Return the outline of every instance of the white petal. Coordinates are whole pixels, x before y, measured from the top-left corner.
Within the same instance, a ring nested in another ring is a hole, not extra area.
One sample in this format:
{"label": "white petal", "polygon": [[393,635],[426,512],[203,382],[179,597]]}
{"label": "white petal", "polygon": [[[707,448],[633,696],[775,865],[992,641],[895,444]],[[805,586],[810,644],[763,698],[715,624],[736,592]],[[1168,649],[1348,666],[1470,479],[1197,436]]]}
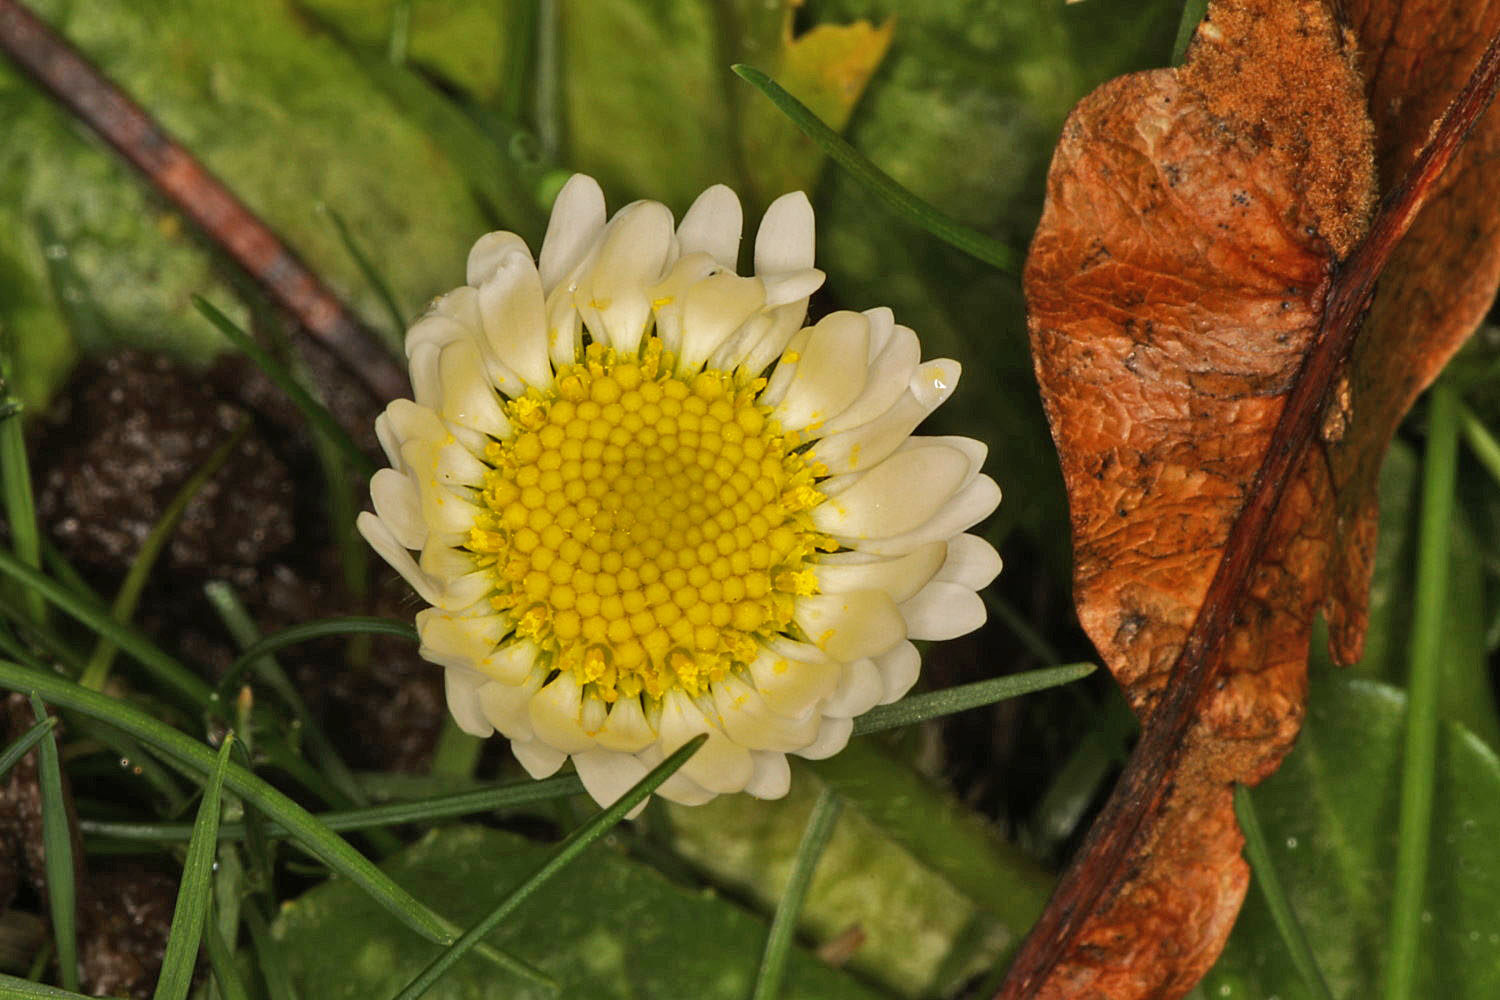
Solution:
{"label": "white petal", "polygon": [[600,807],[607,807],[613,804],[648,774],[649,768],[632,754],[615,752],[607,750],[592,750],[573,755],[573,763],[586,790]]}
{"label": "white petal", "polygon": [[700,194],[684,216],[677,230],[677,236],[683,255],[702,251],[708,253],[722,266],[732,271],[736,268],[743,224],[743,212],[737,195],[727,186],[721,184],[710,187]]}
{"label": "white petal", "polygon": [[445,670],[445,689],[447,704],[450,712],[461,729],[470,735],[483,738],[492,735],[494,730],[480,709],[477,689],[486,681],[481,674],[466,669],[450,667]]}
{"label": "white petal", "polygon": [[408,368],[413,389],[412,398],[418,405],[435,410],[441,408],[442,394],[442,384],[438,367],[438,359],[443,347],[453,343],[472,343],[472,338],[463,337],[444,344],[434,342],[423,342],[415,344],[410,352]]}
{"label": "white petal", "polygon": [[[457,341],[444,347],[437,363],[442,390],[441,413],[444,419],[498,438],[508,437],[511,432],[510,424],[503,411],[478,345],[470,341]],[[525,388],[518,377],[507,389],[513,395],[517,395]]]}
{"label": "white petal", "polygon": [[597,735],[598,745],[606,749],[633,754],[638,752],[657,740],[658,734],[648,721],[638,698],[621,698],[613,706],[603,727]]}
{"label": "white petal", "polygon": [[823,710],[827,716],[850,718],[859,716],[879,703],[885,692],[885,686],[880,670],[870,658],[864,658],[848,664],[838,688],[825,704]]}
{"label": "white petal", "polygon": [[[700,805],[714,798],[715,794],[689,778],[679,769],[658,788],[656,794],[670,801],[689,806]],[[659,744],[653,744],[636,755],[648,768],[655,768],[666,757]]]}
{"label": "white petal", "polygon": [[530,700],[539,689],[546,678],[546,669],[536,668],[515,685],[492,680],[479,688],[480,707],[491,724],[514,743],[535,742],[535,735],[530,716]]}
{"label": "white petal", "polygon": [[565,753],[576,753],[592,748],[596,742],[581,725],[582,691],[571,670],[564,670],[532,696],[529,706],[532,725],[538,739]]}
{"label": "white petal", "polygon": [[466,609],[464,613],[456,614],[429,607],[417,613],[415,621],[421,644],[419,651],[426,660],[447,667],[462,667],[479,671],[478,664],[495,652],[498,645],[511,632],[512,622],[508,616],[495,614],[469,614],[475,609]]}
{"label": "white petal", "polygon": [[673,248],[674,237],[671,213],[661,203],[642,201],[626,207],[611,221],[605,232],[598,255],[573,298],[589,330],[598,339],[624,353],[634,352],[638,348],[651,316],[651,301],[646,290],[658,282],[664,272]]}
{"label": "white petal", "polygon": [[847,662],[884,652],[906,637],[906,625],[899,609],[886,593],[879,591],[858,591],[854,593],[800,596],[795,599],[794,620],[812,642],[835,659]]}
{"label": "white petal", "polygon": [[929,521],[955,494],[969,474],[970,464],[965,453],[944,445],[901,450],[842,488],[830,481],[823,485],[832,495],[811,510],[811,518],[818,528],[840,539],[888,538],[914,530]]}
{"label": "white petal", "polygon": [[719,721],[727,735],[737,743],[753,750],[792,751],[807,745],[816,737],[819,720],[816,712],[808,710],[799,718],[789,718],[772,710],[759,692],[744,681],[732,675],[713,685],[712,691]]}
{"label": "white petal", "polygon": [[765,305],[770,308],[799,303],[805,304],[810,295],[823,285],[826,277],[824,272],[814,267],[765,276],[761,275],[765,290]]}
{"label": "white petal", "polygon": [[801,644],[793,651],[774,643],[772,648],[764,649],[748,667],[757,690],[771,710],[786,718],[800,718],[835,690],[842,676],[842,664],[813,646]]}
{"label": "white petal", "polygon": [[815,220],[812,206],[803,192],[793,192],[780,196],[768,207],[757,234],[754,257],[756,273],[763,276],[776,273],[813,267],[815,244]]}
{"label": "white petal", "polygon": [[656,316],[656,333],[667,349],[675,353],[680,352],[686,328],[684,313],[688,291],[712,275],[722,273],[722,266],[709,254],[702,252],[686,253],[678,259],[661,281],[649,288],[647,293]]}
{"label": "white petal", "polygon": [[569,756],[540,741],[535,740],[522,742],[511,740],[511,749],[514,756],[533,779],[540,780],[549,777],[555,773]]}
{"label": "white petal", "polygon": [[[810,455],[811,460],[825,465],[835,474],[870,468],[906,446],[912,432],[939,405],[946,400],[956,382],[957,363],[945,360],[927,362],[916,370],[906,389],[886,411],[870,421],[820,440]],[[949,389],[941,394],[931,391],[934,383],[942,383],[946,378]],[[979,467],[971,463],[971,475]]]}
{"label": "white petal", "polygon": [[819,593],[844,593],[862,590],[882,590],[898,603],[914,595],[937,573],[946,556],[946,548],[943,542],[933,542],[896,558],[882,558],[856,551],[850,551],[818,556],[812,567],[817,579]]}
{"label": "white petal", "polygon": [[980,474],[962,488],[931,520],[911,532],[887,538],[867,539],[856,542],[859,550],[878,554],[893,555],[907,552],[918,546],[934,540],[950,538],[968,529],[991,514],[1000,502],[1001,494],[999,488],[991,478]]}
{"label": "white petal", "polygon": [[575,305],[573,288],[561,286],[552,293],[547,301],[547,314],[546,318],[548,353],[550,362],[558,368],[576,361],[582,348],[582,320]]}
{"label": "white petal", "polygon": [[753,765],[749,751],[728,738],[708,721],[692,699],[678,689],[667,693],[663,701],[659,730],[662,753],[668,755],[699,733],[708,733],[708,739],[678,772],[715,794],[741,791],[752,775]]}
{"label": "white petal", "polygon": [[751,753],[755,771],[743,790],[754,797],[765,800],[779,799],[785,796],[789,790],[791,777],[789,765],[784,753],[757,751]]}
{"label": "white petal", "polygon": [[370,494],[376,513],[400,545],[415,550],[423,547],[427,539],[427,526],[421,515],[421,504],[417,488],[407,476],[391,468],[384,468],[376,471],[370,482]]}
{"label": "white petal", "polygon": [[[864,315],[869,319],[871,326],[871,340],[870,351],[872,360],[885,351],[897,328],[894,322],[894,312],[888,307],[876,307],[864,311]],[[903,327],[899,328],[914,339],[916,334],[908,328]]]}
{"label": "white petal", "polygon": [[[920,361],[920,346],[914,334],[904,326],[899,334],[887,332],[885,345],[869,365],[865,388],[857,400],[836,417],[828,421],[825,429],[831,434],[857,427],[879,417],[893,406],[905,393]],[[875,338],[875,326],[873,321],[870,325],[871,344]]]}
{"label": "white petal", "polygon": [[783,428],[796,430],[822,424],[844,411],[863,392],[867,373],[864,361],[868,352],[869,322],[861,313],[841,311],[829,315],[812,328],[785,396],[775,408],[773,415]]}
{"label": "white petal", "polygon": [[[513,253],[504,258],[479,288],[479,305],[486,339],[496,358],[530,385],[546,388],[551,383],[545,304],[540,280],[529,254]],[[499,386],[504,392],[511,393],[507,387]]]}
{"label": "white petal", "polygon": [[[474,340],[483,334],[478,322],[472,327],[451,316],[430,311],[409,328],[405,340],[405,350],[409,360],[418,349],[426,344],[439,349],[449,343],[462,340]],[[471,293],[472,289],[463,289]]]}
{"label": "white petal", "polygon": [[539,276],[544,289],[548,293],[581,262],[604,228],[606,208],[603,192],[594,179],[582,174],[574,174],[562,187],[555,200],[539,257]]}
{"label": "white petal", "polygon": [[[783,355],[790,342],[799,331],[806,314],[806,302],[799,302],[775,308],[768,313],[766,319],[753,321],[758,329],[756,336],[747,336],[743,344],[744,354],[735,364],[738,374],[746,379],[758,377],[766,368]],[[780,400],[769,400],[762,396],[762,401],[769,406]]]}
{"label": "white petal", "polygon": [[437,449],[424,440],[412,440],[402,446],[402,455],[411,470],[412,480],[419,496],[423,518],[429,530],[428,545],[435,541],[440,545],[455,546],[465,543],[481,509],[442,483],[437,477],[438,467]]}
{"label": "white petal", "polygon": [[[769,377],[767,385],[760,393],[757,401],[762,405],[775,407],[784,399],[796,376],[801,357],[812,332],[811,328],[794,331],[786,343],[785,348],[775,360],[775,367]],[[750,373],[759,372],[759,368],[749,369]]]}
{"label": "white petal", "polygon": [[889,704],[903,697],[917,681],[920,673],[920,653],[909,640],[873,658],[881,673],[885,689],[880,704]]}
{"label": "white petal", "polygon": [[824,718],[817,741],[796,753],[806,759],[823,759],[833,756],[845,747],[852,732],[853,720],[849,718],[841,718],[830,717]]}
{"label": "white petal", "polygon": [[765,293],[760,279],[739,277],[728,271],[706,278],[689,288],[684,296],[682,317],[683,329],[678,369],[682,372],[698,371],[705,361],[724,341],[762,307]]}
{"label": "white petal", "polygon": [[399,542],[384,521],[376,515],[369,512],[362,512],[357,516],[356,525],[361,534],[376,552],[411,585],[421,598],[429,604],[454,610],[458,610],[473,603],[463,604],[449,598],[447,587],[444,582],[431,577],[419,567],[409,551]]}
{"label": "white petal", "polygon": [[468,257],[466,272],[466,283],[471,287],[478,289],[493,275],[504,260],[512,254],[519,254],[531,259],[531,253],[524,240],[517,234],[505,231],[497,231],[483,235],[472,247]]}
{"label": "white petal", "polygon": [[383,412],[376,417],[374,427],[377,439],[391,467],[400,471],[405,471],[404,461],[400,458],[400,447],[402,440],[398,436],[391,422],[386,413]]}
{"label": "white petal", "polygon": [[992,582],[1002,568],[1001,558],[993,546],[983,538],[970,534],[959,534],[948,542],[946,559],[934,579],[960,584],[974,591],[981,590]]}
{"label": "white petal", "polygon": [[907,618],[909,638],[925,640],[945,640],[969,633],[982,626],[986,619],[986,610],[982,599],[972,590],[959,584],[936,581],[930,583],[914,596],[901,604],[901,612]]}

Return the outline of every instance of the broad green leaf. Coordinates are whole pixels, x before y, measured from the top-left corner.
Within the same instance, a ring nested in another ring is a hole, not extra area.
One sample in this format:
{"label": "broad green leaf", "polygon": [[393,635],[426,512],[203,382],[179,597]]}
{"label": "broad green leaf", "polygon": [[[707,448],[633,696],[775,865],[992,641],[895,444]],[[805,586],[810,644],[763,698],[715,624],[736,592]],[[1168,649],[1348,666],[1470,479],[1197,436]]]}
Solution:
{"label": "broad green leaf", "polygon": [[[1413,448],[1398,438],[1388,451],[1381,468],[1379,488],[1382,515],[1371,588],[1370,624],[1365,637],[1365,653],[1355,670],[1359,676],[1404,686],[1408,672],[1408,642],[1412,618],[1416,536],[1421,467]],[[1441,717],[1462,723],[1493,747],[1500,747],[1500,725],[1491,691],[1484,632],[1484,548],[1468,514],[1460,506],[1453,520],[1446,613],[1444,658],[1440,666],[1439,710]],[[1313,643],[1314,663],[1327,666],[1326,643]]]}
{"label": "broad green leaf", "polygon": [[[1385,685],[1318,670],[1313,679],[1309,714],[1298,744],[1281,769],[1252,794],[1283,885],[1335,997],[1378,996],[1391,891],[1405,706],[1404,693]],[[1449,722],[1440,733],[1436,793],[1416,995],[1451,1000],[1483,1000],[1500,994],[1500,858],[1500,759],[1473,734]],[[1307,996],[1258,893],[1251,892],[1224,954],[1204,982],[1206,995],[1227,1000],[1302,1000]]]}
{"label": "broad green leaf", "polygon": [[[691,997],[707,1000],[741,1000],[749,995],[761,955],[766,925],[724,900],[668,883],[660,874],[597,844],[524,903],[488,940],[538,966],[561,983],[560,998],[598,1000]],[[335,999],[392,996],[431,960],[438,949],[418,942],[347,884],[330,881],[285,906],[274,927],[302,996]],[[477,827],[453,827],[436,831],[389,861],[385,869],[398,882],[415,888],[463,924],[474,923],[551,854],[552,848],[508,833]],[[800,952],[792,955],[785,1000],[873,1000],[875,993]],[[527,1000],[544,996],[498,980],[490,968],[470,957],[463,960],[426,995],[433,1000]]]}
{"label": "broad green leaf", "polygon": [[1002,843],[981,821],[903,765],[884,755],[868,740],[857,740],[838,756],[812,765],[794,765],[792,789],[785,799],[765,803],[743,796],[723,796],[701,807],[666,807],[672,847],[712,879],[773,910],[788,880],[805,825],[822,788],[834,787],[847,805],[823,854],[801,915],[800,930],[815,941],[827,944],[857,925],[864,938],[850,960],[849,967],[905,996],[947,995],[970,977],[995,965],[1014,946],[1043,907],[1051,881],[1029,861]]}
{"label": "broad green leaf", "polygon": [[[419,128],[406,120],[333,38],[312,29],[289,0],[230,6],[210,0],[180,0],[124,5],[97,0],[50,0],[34,4],[38,12],[156,117],[342,294],[370,316],[379,315],[379,303],[318,206],[334,206],[391,283],[400,305],[411,313],[460,278],[463,255],[486,224],[463,176]],[[108,328],[123,341],[201,360],[222,349],[218,334],[193,316],[190,294],[227,298],[211,259],[179,217],[164,208],[141,180],[6,63],[0,70],[0,231],[13,232],[44,211],[56,232],[52,252],[66,252]],[[40,246],[8,243],[0,279],[24,291],[18,305],[0,296],[0,323],[16,330],[33,353],[57,341],[57,321],[43,308],[40,324],[28,320],[44,303]]]}

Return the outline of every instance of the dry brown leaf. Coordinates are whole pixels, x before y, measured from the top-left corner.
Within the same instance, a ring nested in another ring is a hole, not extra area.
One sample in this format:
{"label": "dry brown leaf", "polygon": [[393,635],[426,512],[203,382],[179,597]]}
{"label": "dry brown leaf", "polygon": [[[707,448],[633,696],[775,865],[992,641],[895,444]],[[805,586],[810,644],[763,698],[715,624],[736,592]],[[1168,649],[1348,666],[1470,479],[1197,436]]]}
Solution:
{"label": "dry brown leaf", "polygon": [[[1500,273],[1500,203],[1486,199],[1475,167],[1500,149],[1500,129],[1492,117],[1448,173],[1390,266],[1360,345],[1321,418],[1321,439],[1306,450],[1276,429],[1339,290],[1370,277],[1339,270],[1368,229],[1376,194],[1405,174],[1431,127],[1477,63],[1500,9],[1363,0],[1347,5],[1343,22],[1319,0],[1215,0],[1183,67],[1122,77],[1096,90],[1070,115],[1054,159],[1045,209],[1025,274],[1034,359],[1071,499],[1079,617],[1139,715],[1150,722],[1133,768],[1013,968],[1002,997],[1176,997],[1186,992],[1219,954],[1249,881],[1231,803],[1233,782],[1257,783],[1280,763],[1301,725],[1311,619],[1327,607],[1341,659],[1356,657],[1363,632],[1374,531],[1374,476],[1397,421],[1483,314]],[[1244,560],[1244,584],[1210,592],[1227,551],[1254,552],[1242,543],[1254,505],[1270,518],[1259,560]],[[1256,483],[1275,451],[1290,448],[1293,463],[1270,490]],[[1429,52],[1433,23],[1451,26],[1441,52]],[[1193,659],[1200,663],[1190,690],[1178,686]]]}

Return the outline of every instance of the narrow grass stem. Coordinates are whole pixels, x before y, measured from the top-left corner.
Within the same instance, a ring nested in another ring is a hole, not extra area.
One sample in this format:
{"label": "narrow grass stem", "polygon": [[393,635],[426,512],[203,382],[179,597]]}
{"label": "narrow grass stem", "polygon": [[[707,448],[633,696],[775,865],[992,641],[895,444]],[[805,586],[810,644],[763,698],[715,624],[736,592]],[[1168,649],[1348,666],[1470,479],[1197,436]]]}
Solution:
{"label": "narrow grass stem", "polygon": [[1430,396],[1419,527],[1415,602],[1410,643],[1410,670],[1396,861],[1383,982],[1383,1000],[1410,1000],[1414,996],[1427,876],[1436,765],[1439,661],[1444,645],[1443,631],[1457,467],[1458,399],[1453,387],[1439,381]]}
{"label": "narrow grass stem", "polygon": [[[54,733],[48,732],[40,743],[38,757],[38,779],[42,804],[43,838],[47,897],[52,920],[59,972],[63,986],[70,991],[79,990],[79,976],[76,927],[76,898],[75,869],[69,815],[63,789],[59,754]],[[40,698],[32,693],[31,702],[38,724],[48,719],[45,706]]]}
{"label": "narrow grass stem", "polygon": [[899,214],[951,245],[1007,274],[1019,276],[1023,256],[1009,246],[961,223],[921,199],[874,164],[814,114],[809,108],[759,69],[738,63],[731,70],[759,90],[801,130],[820,146],[827,155],[870,192]]}
{"label": "narrow grass stem", "polygon": [[790,874],[772,920],[751,1000],[776,1000],[781,994],[787,963],[794,941],[796,924],[807,897],[819,859],[831,836],[842,807],[842,800],[830,786],[824,786],[810,814],[794,858]]}
{"label": "narrow grass stem", "polygon": [[1075,663],[960,685],[929,693],[911,696],[891,704],[877,707],[854,721],[853,734],[857,736],[921,722],[1071,682],[1091,674],[1096,668],[1092,663]]}
{"label": "narrow grass stem", "polygon": [[1255,881],[1267,903],[1273,920],[1295,968],[1309,991],[1318,1000],[1333,1000],[1332,994],[1313,954],[1305,932],[1282,886],[1263,830],[1260,825],[1249,789],[1242,785],[1236,785],[1234,792],[1235,813],[1245,839],[1245,851],[1254,873]]}

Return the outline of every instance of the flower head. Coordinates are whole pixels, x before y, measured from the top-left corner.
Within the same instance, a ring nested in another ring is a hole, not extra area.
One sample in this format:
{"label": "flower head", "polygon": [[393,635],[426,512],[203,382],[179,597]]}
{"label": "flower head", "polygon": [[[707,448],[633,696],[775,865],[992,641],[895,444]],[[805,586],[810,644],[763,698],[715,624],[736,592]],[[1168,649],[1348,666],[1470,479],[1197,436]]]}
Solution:
{"label": "flower head", "polygon": [[910,639],[947,639],[979,627],[986,614],[977,593],[1000,569],[993,547],[964,531],[995,509],[1000,491],[980,470],[986,448],[964,437],[913,437],[911,431],[954,390],[960,367],[948,359],[921,363],[917,338],[885,309],[834,313],[804,328],[808,297],[824,280],[813,266],[813,210],[800,192],[772,203],[755,238],[753,277],[736,274],[743,213],[735,194],[720,185],[703,192],[678,226],[661,203],[634,202],[608,220],[598,184],[579,174],[559,194],[538,260],[514,233],[490,233],[470,251],[466,285],[440,298],[406,336],[415,400],[395,400],[376,423],[389,463],[370,483],[375,512],[359,516],[361,533],[431,606],[416,616],[423,656],[444,667],[449,708],[462,728],[479,736],[500,730],[530,774],[544,778],[571,757],[591,796],[610,803],[666,755],[701,732],[709,741],[659,792],[686,804],[737,791],[774,799],[788,788],[787,752],[822,758],[844,747],[855,716],[904,694],[918,677],[919,657]]}

